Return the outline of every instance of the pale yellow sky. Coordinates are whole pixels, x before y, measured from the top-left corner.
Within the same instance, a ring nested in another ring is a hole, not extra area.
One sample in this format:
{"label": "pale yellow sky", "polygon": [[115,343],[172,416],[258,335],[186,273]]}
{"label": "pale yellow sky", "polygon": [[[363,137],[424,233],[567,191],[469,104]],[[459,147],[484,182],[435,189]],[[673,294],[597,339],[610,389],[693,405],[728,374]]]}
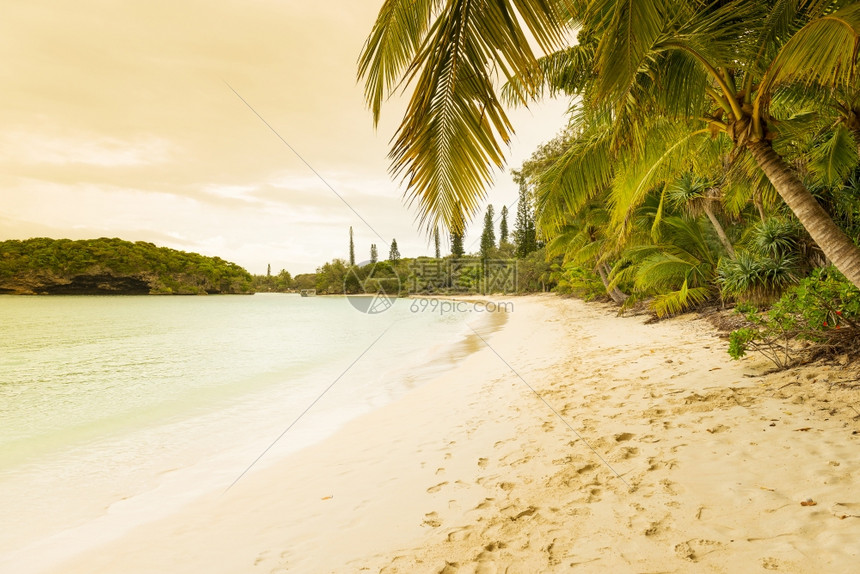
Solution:
{"label": "pale yellow sky", "polygon": [[[0,240],[39,236],[81,238],[113,236],[221,256],[262,274],[270,262],[274,271],[308,272],[329,259],[348,256],[348,226],[354,226],[358,259],[366,259],[373,241],[384,255],[389,248],[312,173],[227,87],[226,81],[250,103],[388,243],[395,236],[404,256],[428,254],[432,251],[413,224],[415,214],[403,206],[401,188],[387,176],[387,142],[396,127],[401,107],[393,102],[376,134],[355,79],[355,61],[382,0],[339,0],[319,3],[293,0],[162,1],[130,2],[83,0],[73,2],[30,0],[5,4],[0,22],[0,223]],[[561,127],[565,102],[548,102],[513,114],[519,134],[510,151],[514,167]],[[507,174],[500,173],[489,200],[498,207],[516,200],[516,190]]]}

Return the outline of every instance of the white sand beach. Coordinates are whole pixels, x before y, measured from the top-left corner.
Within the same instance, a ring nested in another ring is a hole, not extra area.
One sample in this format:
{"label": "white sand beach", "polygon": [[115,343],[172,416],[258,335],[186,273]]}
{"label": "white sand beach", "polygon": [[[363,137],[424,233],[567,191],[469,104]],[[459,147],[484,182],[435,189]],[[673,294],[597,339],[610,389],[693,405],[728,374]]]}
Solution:
{"label": "white sand beach", "polygon": [[647,325],[643,317],[617,318],[609,307],[549,296],[512,297],[515,307],[504,327],[454,369],[393,402],[354,420],[322,442],[261,469],[253,469],[229,491],[208,493],[167,517],[141,525],[46,570],[55,573],[248,572],[523,573],[554,572],[857,572],[860,554],[860,392],[839,383],[850,375],[836,366],[817,366],[762,377],[769,365],[756,357],[730,362],[723,342],[707,322],[687,317]]}

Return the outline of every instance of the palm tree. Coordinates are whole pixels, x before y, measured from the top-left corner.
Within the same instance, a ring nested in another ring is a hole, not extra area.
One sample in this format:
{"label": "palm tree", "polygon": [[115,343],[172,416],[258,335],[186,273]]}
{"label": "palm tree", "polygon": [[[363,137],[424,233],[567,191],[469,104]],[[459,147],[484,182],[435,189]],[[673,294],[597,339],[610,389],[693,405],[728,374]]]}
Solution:
{"label": "palm tree", "polygon": [[[830,260],[854,284],[860,286],[860,251],[814,198],[784,154],[786,121],[776,108],[781,90],[794,86],[831,88],[842,93],[856,93],[856,67],[860,34],[860,3],[843,0],[743,0],[705,4],[691,0],[614,0],[592,1],[418,0],[386,0],[361,58],[359,72],[376,119],[381,101],[400,81],[415,81],[413,96],[392,148],[392,171],[406,178],[409,202],[417,200],[422,222],[457,224],[456,205],[470,218],[474,215],[494,166],[503,164],[502,145],[509,141],[512,128],[497,97],[493,70],[509,82],[509,93],[522,100],[536,96],[546,80],[570,79],[591,108],[611,116],[612,142],[623,167],[616,176],[602,172],[585,176],[603,186],[611,178],[617,213],[613,224],[622,226],[655,185],[688,170],[692,150],[706,139],[728,140],[737,156],[749,155]],[[538,62],[518,22],[522,20],[545,52],[559,44],[566,23],[580,25],[584,48]],[[842,141],[860,144],[855,99],[845,98]],[[844,163],[852,159],[832,153],[831,161]],[[553,59],[568,66],[553,66]]]}
{"label": "palm tree", "polygon": [[559,229],[555,227],[553,240],[548,243],[546,250],[549,257],[562,256],[562,266],[573,265],[590,267],[601,280],[608,296],[616,303],[622,305],[630,295],[625,293],[615,284],[610,284],[611,268],[606,259],[611,255],[612,243],[607,237],[606,232],[609,216],[607,211],[600,202],[595,201],[572,216],[569,224]]}
{"label": "palm tree", "polygon": [[706,215],[724,248],[731,258],[736,258],[736,253],[720,221],[716,218],[715,206],[720,204],[719,189],[703,178],[698,177],[690,172],[687,172],[672,184],[666,187],[666,193],[675,206],[684,210],[690,215],[695,217],[702,213]]}
{"label": "palm tree", "polygon": [[713,246],[708,242],[702,220],[674,215],[664,218],[661,242],[648,241],[638,245],[634,242],[623,251],[610,276],[612,287],[623,281],[632,282],[637,295],[655,295],[650,305],[659,317],[672,315],[700,304],[717,295],[716,283],[718,260]]}

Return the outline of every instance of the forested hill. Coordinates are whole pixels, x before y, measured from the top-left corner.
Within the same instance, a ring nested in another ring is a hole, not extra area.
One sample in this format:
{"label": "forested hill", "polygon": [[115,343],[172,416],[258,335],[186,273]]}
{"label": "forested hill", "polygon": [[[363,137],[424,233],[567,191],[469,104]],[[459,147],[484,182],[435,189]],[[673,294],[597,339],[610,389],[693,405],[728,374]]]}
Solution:
{"label": "forested hill", "polygon": [[215,257],[209,257],[158,246],[145,242],[131,242],[113,238],[82,240],[35,238],[21,241],[11,240],[0,242],[0,293],[13,294],[188,294],[253,293],[252,276],[242,267]]}

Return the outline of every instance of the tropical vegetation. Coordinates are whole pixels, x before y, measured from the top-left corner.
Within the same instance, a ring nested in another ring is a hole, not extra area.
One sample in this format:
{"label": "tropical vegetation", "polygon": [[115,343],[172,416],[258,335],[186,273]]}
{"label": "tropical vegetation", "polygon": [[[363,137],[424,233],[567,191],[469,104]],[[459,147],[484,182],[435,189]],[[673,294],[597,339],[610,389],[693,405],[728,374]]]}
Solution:
{"label": "tropical vegetation", "polygon": [[[355,294],[383,292],[393,296],[404,296],[412,294],[524,293],[548,290],[555,287],[557,278],[544,252],[535,241],[533,233],[523,233],[522,226],[534,232],[533,209],[527,196],[520,207],[514,243],[496,238],[496,225],[507,238],[507,207],[503,208],[499,219],[494,218],[495,211],[492,205],[488,206],[478,249],[468,254],[461,235],[452,234],[451,253],[442,257],[438,234],[434,233],[434,256],[402,257],[394,239],[388,260],[377,261],[375,245],[371,245],[371,261],[354,265],[344,258],[337,258],[318,267],[315,273],[296,276],[286,290],[313,288],[320,294]],[[350,241],[350,250],[354,249],[354,243]],[[523,238],[531,243],[522,244]]]}
{"label": "tropical vegetation", "polygon": [[81,240],[34,238],[26,240],[11,240],[0,242],[0,292],[22,293],[131,293],[172,294],[253,293],[252,276],[240,266],[220,259],[158,246],[147,242],[131,242],[113,238]]}
{"label": "tropical vegetation", "polygon": [[[536,212],[534,231],[522,225],[517,230],[545,244],[543,250],[558,291],[611,299],[624,308],[644,304],[660,317],[707,305],[800,306],[787,314],[801,313],[817,299],[796,296],[824,274],[851,298],[860,284],[860,78],[856,72],[860,50],[860,2],[840,0],[385,0],[360,58],[358,71],[375,122],[379,120],[383,101],[398,90],[411,94],[406,113],[391,143],[391,172],[403,178],[409,203],[417,207],[420,220],[428,229],[446,228],[456,237],[475,216],[514,132],[506,111],[546,95],[570,98],[568,121],[555,139],[540,147],[513,175]],[[761,323],[751,322],[745,335],[750,343],[771,337]],[[834,311],[850,315],[850,300]],[[846,321],[839,331],[856,328]]]}

